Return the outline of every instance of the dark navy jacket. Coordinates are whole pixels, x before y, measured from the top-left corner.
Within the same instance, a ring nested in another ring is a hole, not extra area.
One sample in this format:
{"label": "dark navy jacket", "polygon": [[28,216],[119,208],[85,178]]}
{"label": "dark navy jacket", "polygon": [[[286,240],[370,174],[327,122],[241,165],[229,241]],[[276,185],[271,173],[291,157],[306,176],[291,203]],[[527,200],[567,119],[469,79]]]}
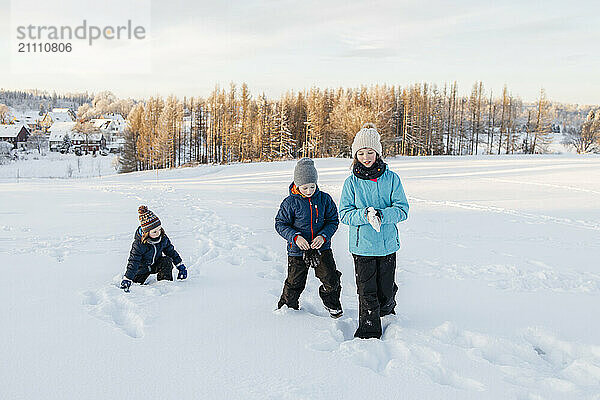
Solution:
{"label": "dark navy jacket", "polygon": [[294,240],[297,235],[301,235],[310,244],[316,236],[321,235],[326,240],[320,250],[330,249],[331,245],[331,239],[338,227],[339,219],[336,205],[330,195],[324,192],[321,192],[317,186],[315,193],[309,198],[305,198],[299,194],[292,194],[293,182],[289,188],[289,196],[283,200],[275,220],[275,230],[288,242],[287,251],[289,256],[302,256],[303,251],[297,246]]}
{"label": "dark navy jacket", "polygon": [[126,272],[125,277],[132,280],[138,273],[145,272],[150,272],[150,267],[163,253],[171,258],[176,266],[183,261],[170,241],[167,235],[163,234],[159,243],[153,244],[149,242],[145,243],[142,243],[142,230],[139,226],[134,235],[134,241],[131,249]]}

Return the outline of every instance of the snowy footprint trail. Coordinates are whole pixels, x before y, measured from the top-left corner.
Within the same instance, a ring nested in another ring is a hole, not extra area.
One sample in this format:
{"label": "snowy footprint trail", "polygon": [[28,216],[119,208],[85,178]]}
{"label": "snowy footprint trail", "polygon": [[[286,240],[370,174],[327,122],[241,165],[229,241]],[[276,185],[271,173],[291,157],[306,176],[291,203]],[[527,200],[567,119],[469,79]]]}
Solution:
{"label": "snowy footprint trail", "polygon": [[[453,365],[453,359],[445,359],[443,349],[438,349],[428,340],[432,333],[404,327],[408,321],[402,315],[382,317],[383,334],[381,340],[374,339],[366,340],[357,339],[353,336],[358,324],[358,314],[357,297],[355,293],[356,287],[349,285],[342,289],[342,303],[344,307],[344,315],[338,319],[332,319],[323,307],[318,293],[319,281],[310,270],[307,286],[300,299],[300,310],[281,309],[273,312],[279,317],[296,319],[301,318],[308,319],[307,323],[315,325],[316,333],[306,338],[306,348],[317,352],[330,353],[354,365],[368,369],[379,375],[389,377],[408,373],[419,375],[437,384],[451,387],[455,389],[479,392],[485,389],[485,385],[475,379],[463,375],[462,371]],[[272,293],[274,302],[276,302],[281,292],[281,286],[286,275],[284,270],[274,271],[269,275],[262,274],[258,276],[273,279],[276,283]]]}
{"label": "snowy footprint trail", "polygon": [[501,372],[505,381],[515,386],[515,390],[522,388],[533,398],[564,398],[568,396],[584,399],[597,399],[600,392],[600,346],[582,344],[563,341],[541,328],[530,328],[517,337],[510,339],[492,336],[460,329],[451,323],[447,322],[432,330],[432,336],[441,344],[461,348],[471,360],[488,364]]}
{"label": "snowy footprint trail", "polygon": [[113,285],[96,290],[90,290],[82,293],[84,298],[83,304],[87,306],[91,314],[102,320],[113,324],[127,335],[133,338],[142,338],[144,335],[144,330],[149,320],[153,315],[151,311],[153,304],[157,297],[161,297],[169,294],[175,291],[179,290],[179,286],[171,282],[151,282],[147,285],[141,285],[133,291],[129,293],[124,293],[119,287],[121,276],[119,275],[113,279]]}
{"label": "snowy footprint trail", "polygon": [[521,334],[509,338],[485,334],[462,329],[448,321],[431,330],[418,329],[400,316],[387,316],[382,321],[384,332],[381,339],[359,340],[352,337],[356,324],[354,318],[344,318],[330,323],[330,328],[318,335],[320,340],[308,346],[314,350],[336,354],[359,366],[367,368],[378,374],[390,377],[409,374],[425,376],[434,383],[472,392],[486,391],[502,382],[510,392],[509,398],[561,399],[566,398],[597,399],[600,392],[600,346],[580,344],[561,340],[540,328],[530,328]]}
{"label": "snowy footprint trail", "polygon": [[[188,268],[188,278],[184,281],[165,281],[157,282],[155,275],[151,275],[144,285],[134,284],[130,293],[125,293],[118,288],[123,275],[114,276],[112,283],[102,288],[83,292],[83,303],[88,307],[91,314],[102,320],[113,324],[131,338],[142,338],[149,321],[156,317],[154,309],[157,298],[173,293],[200,279],[208,268],[214,271],[214,267],[223,264],[239,267],[258,261],[276,271],[282,261],[281,257],[270,248],[259,243],[248,229],[242,226],[225,223],[215,212],[198,206],[201,201],[196,196],[185,193],[170,186],[144,187],[145,191],[151,190],[151,199],[163,221],[178,228],[175,235],[170,235]],[[139,196],[142,188],[136,185],[120,186],[100,186],[95,189],[126,197],[141,202],[147,202],[146,198]],[[187,210],[184,216],[172,211]],[[185,241],[186,236],[191,236],[194,242]]]}
{"label": "snowy footprint trail", "polygon": [[335,354],[350,362],[384,376],[391,376],[402,375],[407,373],[420,375],[435,383],[461,390],[481,391],[485,389],[485,385],[475,379],[466,376],[453,365],[453,360],[445,359],[443,350],[435,348],[429,341],[426,333],[414,329],[410,330],[405,327],[406,321],[400,316],[387,316],[382,319],[383,334],[380,340],[374,339],[364,340],[353,338],[358,322],[357,311],[353,310],[354,317],[343,317],[338,320],[331,321],[328,329],[320,332],[317,341],[307,346],[313,350]]}

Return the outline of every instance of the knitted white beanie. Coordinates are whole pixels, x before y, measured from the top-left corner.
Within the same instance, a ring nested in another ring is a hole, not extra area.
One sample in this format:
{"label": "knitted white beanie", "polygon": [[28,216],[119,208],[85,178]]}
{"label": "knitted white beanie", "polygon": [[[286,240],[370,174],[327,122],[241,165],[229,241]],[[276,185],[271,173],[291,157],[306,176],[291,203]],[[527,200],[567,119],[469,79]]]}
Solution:
{"label": "knitted white beanie", "polygon": [[380,139],[380,135],[377,130],[374,124],[370,123],[365,123],[361,129],[356,135],[353,142],[352,147],[352,157],[354,158],[356,154],[360,149],[365,148],[370,148],[376,151],[379,156],[383,155],[382,154],[382,147]]}

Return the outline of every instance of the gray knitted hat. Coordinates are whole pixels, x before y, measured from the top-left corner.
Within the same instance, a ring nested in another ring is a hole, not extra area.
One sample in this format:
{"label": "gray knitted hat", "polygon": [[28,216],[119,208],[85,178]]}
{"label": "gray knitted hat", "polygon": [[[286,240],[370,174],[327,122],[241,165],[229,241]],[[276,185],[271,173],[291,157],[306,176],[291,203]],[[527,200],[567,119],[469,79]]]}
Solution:
{"label": "gray knitted hat", "polygon": [[317,183],[317,179],[318,177],[316,168],[314,167],[314,163],[312,159],[306,157],[299,160],[295,167],[294,174],[294,182],[297,187],[310,183]]}
{"label": "gray knitted hat", "polygon": [[365,148],[370,148],[374,150],[381,156],[382,154],[382,147],[380,139],[380,135],[377,130],[374,124],[370,123],[365,123],[362,128],[356,135],[353,142],[352,147],[352,157],[354,158],[356,154],[360,149]]}

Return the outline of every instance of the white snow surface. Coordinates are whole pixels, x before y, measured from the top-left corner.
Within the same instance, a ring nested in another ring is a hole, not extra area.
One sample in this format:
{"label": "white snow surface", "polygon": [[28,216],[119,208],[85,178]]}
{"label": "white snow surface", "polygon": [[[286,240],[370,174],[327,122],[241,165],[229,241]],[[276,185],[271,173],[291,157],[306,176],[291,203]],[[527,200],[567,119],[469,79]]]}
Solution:
{"label": "white snow surface", "polygon": [[46,150],[41,154],[36,150],[31,150],[27,153],[21,152],[17,153],[20,159],[13,161],[9,161],[5,164],[0,166],[0,182],[7,182],[33,178],[53,178],[64,179],[90,177],[100,177],[108,175],[114,175],[116,172],[116,159],[117,155],[113,154],[106,156],[101,156],[97,154],[94,158],[91,154],[78,156],[72,153],[63,154]]}
{"label": "white snow surface", "polygon": [[[275,309],[286,274],[285,242],[274,231],[274,216],[292,178],[295,162],[239,164],[73,179],[0,179],[0,261],[5,272],[0,284],[0,399],[531,399],[600,399],[600,269],[600,156],[538,156],[393,158],[386,161],[401,178],[410,203],[409,219],[399,225],[402,244],[397,260],[397,316],[384,317],[382,339],[353,340],[358,308],[352,260],[347,244],[347,227],[342,224],[333,239],[334,256],[342,275],[344,317],[333,321],[323,308],[318,295],[319,282],[311,271],[299,311]],[[189,270],[188,280],[134,285],[128,294],[118,289],[138,222],[137,207],[144,203],[158,215]],[[349,159],[318,159],[319,186],[338,202],[344,178],[349,174]]]}

